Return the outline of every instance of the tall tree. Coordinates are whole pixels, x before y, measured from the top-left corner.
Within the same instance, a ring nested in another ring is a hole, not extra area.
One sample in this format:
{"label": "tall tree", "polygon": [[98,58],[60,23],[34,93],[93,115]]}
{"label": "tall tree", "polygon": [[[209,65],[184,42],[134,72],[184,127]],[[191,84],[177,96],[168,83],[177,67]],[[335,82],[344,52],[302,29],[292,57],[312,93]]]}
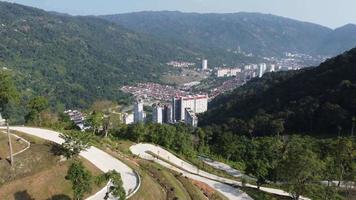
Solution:
{"label": "tall tree", "polygon": [[61,152],[67,159],[78,156],[80,152],[85,150],[89,148],[91,146],[89,145],[90,139],[90,135],[86,134],[85,132],[77,131],[72,131],[67,134],[61,135],[60,136],[64,141],[61,145]]}
{"label": "tall tree", "polygon": [[72,163],[72,164],[69,168],[67,174],[66,179],[71,181],[74,194],[74,199],[77,200],[82,200],[85,194],[91,192],[91,186],[92,176],[90,172],[91,171],[88,171],[80,161],[76,161]]}
{"label": "tall tree", "polygon": [[285,183],[286,190],[291,193],[293,199],[298,200],[302,194],[305,194],[308,190],[309,186],[313,183],[320,180],[320,176],[322,172],[324,164],[313,150],[309,140],[306,139],[299,136],[292,136],[288,142],[285,148],[285,152],[278,168],[279,179]]}
{"label": "tall tree", "polygon": [[110,179],[110,185],[107,193],[105,199],[109,199],[110,195],[121,200],[122,200],[126,199],[126,195],[125,191],[123,187],[123,183],[120,174],[114,170],[112,171],[108,171],[110,172],[106,173],[107,178]]}
{"label": "tall tree", "polygon": [[45,111],[49,106],[49,103],[47,98],[42,96],[37,96],[39,97],[33,97],[35,98],[31,99],[27,105],[29,112],[26,116],[26,121],[27,123],[31,123],[35,125],[41,126],[42,123],[41,112]]}
{"label": "tall tree", "polygon": [[250,143],[250,148],[248,148],[246,159],[245,161],[246,165],[246,173],[255,176],[257,179],[257,184],[258,190],[261,185],[267,183],[268,178],[273,178],[273,173],[281,159],[282,142],[279,139],[266,137],[264,138],[258,138],[254,140]]}
{"label": "tall tree", "polygon": [[103,125],[103,121],[104,117],[103,113],[98,111],[95,111],[91,113],[88,119],[88,120],[90,123],[92,127],[93,131],[94,134],[98,132],[100,128]]}
{"label": "tall tree", "polygon": [[18,102],[19,98],[19,94],[13,82],[12,77],[10,74],[4,71],[0,70],[0,111],[3,115],[4,118],[8,119],[10,113],[5,112],[7,105],[13,101],[16,102]]}

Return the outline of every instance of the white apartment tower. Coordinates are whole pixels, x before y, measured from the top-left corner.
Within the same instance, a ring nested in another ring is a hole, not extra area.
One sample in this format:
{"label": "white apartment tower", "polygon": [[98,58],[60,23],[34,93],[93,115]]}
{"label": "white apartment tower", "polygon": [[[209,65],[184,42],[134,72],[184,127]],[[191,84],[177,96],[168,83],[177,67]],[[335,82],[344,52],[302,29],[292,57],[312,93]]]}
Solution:
{"label": "white apartment tower", "polygon": [[261,78],[265,72],[267,68],[267,67],[266,63],[261,63],[258,68],[259,74],[259,78]]}
{"label": "white apartment tower", "polygon": [[155,123],[162,124],[163,122],[163,108],[158,104],[156,105],[154,105],[153,108],[152,119],[153,123]]}
{"label": "white apartment tower", "polygon": [[176,122],[184,121],[185,119],[185,110],[186,108],[190,108],[192,112],[197,113],[195,114],[206,112],[208,108],[208,96],[206,95],[197,95],[193,96],[175,97],[174,97],[172,102],[173,108],[173,121]]}
{"label": "white apartment tower", "polygon": [[202,70],[207,70],[208,68],[208,60],[207,59],[203,59],[202,62]]}
{"label": "white apartment tower", "polygon": [[138,123],[146,121],[145,120],[145,113],[143,109],[143,104],[141,100],[138,100],[134,105],[134,123]]}

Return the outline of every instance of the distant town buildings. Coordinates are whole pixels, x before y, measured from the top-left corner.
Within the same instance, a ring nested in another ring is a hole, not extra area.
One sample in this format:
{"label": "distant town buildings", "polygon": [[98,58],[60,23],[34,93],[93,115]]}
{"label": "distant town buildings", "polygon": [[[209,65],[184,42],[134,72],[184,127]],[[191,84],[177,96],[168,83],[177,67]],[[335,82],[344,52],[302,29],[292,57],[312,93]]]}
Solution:
{"label": "distant town buildings", "polygon": [[71,121],[82,130],[85,130],[85,125],[84,123],[85,119],[84,114],[77,110],[67,110],[63,112],[68,115]]}
{"label": "distant town buildings", "polygon": [[121,89],[123,92],[132,94],[136,99],[144,99],[145,102],[168,102],[172,99],[172,95],[185,95],[189,94],[187,92],[169,85],[163,85],[155,83],[138,83],[138,84],[131,86],[123,86]]}
{"label": "distant town buildings", "polygon": [[208,107],[208,96],[206,95],[192,95],[188,96],[178,97],[173,97],[172,101],[173,111],[173,121],[176,122],[180,122],[185,120],[185,110],[186,108],[190,108],[194,113],[202,113],[207,111]]}
{"label": "distant town buildings", "polygon": [[202,70],[208,70],[208,60],[207,59],[203,59],[202,62]]}
{"label": "distant town buildings", "polygon": [[186,68],[195,66],[195,63],[187,62],[172,61],[167,63],[165,63],[169,66],[175,67],[178,68]]}
{"label": "distant town buildings", "polygon": [[238,73],[241,73],[241,69],[239,68],[219,68],[218,70],[217,68],[216,75],[218,77],[232,77],[237,76]]}
{"label": "distant town buildings", "polygon": [[194,112],[189,108],[186,108],[185,111],[185,118],[184,120],[185,124],[195,127],[197,127],[198,123],[198,118]]}
{"label": "distant town buildings", "polygon": [[146,115],[143,109],[143,102],[141,100],[137,100],[134,105],[134,123],[138,123],[143,122],[145,121]]}
{"label": "distant town buildings", "polygon": [[1,112],[0,114],[0,126],[5,126],[6,124],[6,120],[2,118]]}

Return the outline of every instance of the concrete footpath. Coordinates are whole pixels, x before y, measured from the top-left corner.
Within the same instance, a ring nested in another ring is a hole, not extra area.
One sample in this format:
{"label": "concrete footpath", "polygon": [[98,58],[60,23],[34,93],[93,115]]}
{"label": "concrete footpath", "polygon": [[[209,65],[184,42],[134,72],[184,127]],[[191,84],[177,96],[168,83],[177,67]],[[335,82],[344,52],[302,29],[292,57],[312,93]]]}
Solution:
{"label": "concrete footpath", "polygon": [[[196,167],[185,161],[177,157],[168,151],[158,146],[151,144],[144,143],[140,143],[130,147],[131,152],[136,155],[144,159],[152,160],[166,167],[181,173],[190,178],[206,183],[210,186],[218,191],[230,199],[233,200],[252,199],[246,194],[230,185],[237,185],[241,187],[242,183],[238,181],[225,178],[200,170]],[[290,196],[290,194],[282,190],[273,188],[261,187],[260,190],[273,194],[284,196]],[[245,186],[253,188],[257,188],[256,186],[249,184]],[[163,160],[159,159],[153,157],[149,152],[157,156]],[[302,197],[299,199],[305,200],[309,200],[308,198]]]}
{"label": "concrete footpath", "polygon": [[[80,153],[80,155],[89,161],[93,164],[99,169],[104,172],[107,172],[111,170],[115,170],[121,174],[124,189],[129,196],[132,196],[135,191],[136,191],[139,184],[139,179],[133,170],[126,165],[122,162],[105,152],[95,147],[90,147],[89,149]],[[10,127],[10,130],[13,130],[25,133],[34,136],[59,144],[63,143],[65,141],[59,137],[61,135],[58,132],[44,129],[37,128],[21,127]],[[100,191],[87,199],[88,200],[103,200],[107,191],[106,187]],[[1,129],[6,127],[0,127]]]}

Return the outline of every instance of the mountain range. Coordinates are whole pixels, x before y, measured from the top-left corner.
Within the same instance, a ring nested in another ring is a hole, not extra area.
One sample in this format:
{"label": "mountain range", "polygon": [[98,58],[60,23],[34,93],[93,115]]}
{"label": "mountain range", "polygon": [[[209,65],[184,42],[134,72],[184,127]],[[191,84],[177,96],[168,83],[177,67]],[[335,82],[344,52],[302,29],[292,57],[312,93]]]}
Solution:
{"label": "mountain range", "polygon": [[[328,28],[309,23],[301,22],[276,16],[253,13],[221,14],[202,14],[171,12],[145,12],[107,16],[73,16],[52,12],[12,3],[0,2],[0,70],[10,70],[23,96],[27,99],[34,95],[40,95],[48,97],[52,106],[56,108],[86,107],[96,100],[103,99],[118,101],[125,101],[128,97],[120,91],[120,86],[141,82],[160,82],[161,75],[172,69],[165,64],[173,60],[195,62],[199,66],[202,58],[208,58],[210,66],[229,65],[240,65],[246,63],[257,63],[263,61],[262,55],[279,55],[286,51],[306,52],[319,51],[333,54],[353,46],[355,34],[350,34],[355,31],[354,25],[349,25],[334,31]],[[256,56],[246,55],[251,52]],[[320,47],[319,42],[325,46]]]}
{"label": "mountain range", "polygon": [[260,56],[280,56],[287,52],[300,53],[316,55],[334,56],[356,46],[356,25],[350,24],[334,30],[323,26],[311,23],[294,20],[269,14],[251,13],[209,14],[187,13],[167,11],[160,12],[141,12],[124,14],[100,16],[100,17],[124,26],[134,31],[147,34],[166,41],[173,41],[180,44],[184,44],[196,49],[217,48],[232,51],[241,50],[245,52]]}
{"label": "mountain range", "polygon": [[122,100],[123,95],[119,88],[123,85],[143,81],[156,81],[166,69],[165,62],[174,59],[184,59],[191,60],[199,56],[192,51],[165,44],[129,30],[123,27],[107,21],[93,17],[75,17],[48,12],[38,9],[11,3],[0,2],[0,69],[10,70],[17,80],[17,84],[25,96],[29,96],[33,94],[47,96],[52,104],[66,105],[68,107],[80,107],[88,105],[96,99]]}
{"label": "mountain range", "polygon": [[[202,126],[214,124],[223,127],[230,127],[233,131],[247,134],[260,135],[269,135],[277,132],[290,133],[315,134],[319,135],[336,136],[341,134],[348,135],[351,133],[356,120],[356,48],[326,61],[319,66],[314,68],[308,68],[297,71],[277,72],[267,73],[261,78],[257,78],[252,80],[242,87],[237,89],[231,93],[219,97],[210,103],[208,112],[202,116],[201,124]],[[237,123],[244,126],[238,127]]]}

